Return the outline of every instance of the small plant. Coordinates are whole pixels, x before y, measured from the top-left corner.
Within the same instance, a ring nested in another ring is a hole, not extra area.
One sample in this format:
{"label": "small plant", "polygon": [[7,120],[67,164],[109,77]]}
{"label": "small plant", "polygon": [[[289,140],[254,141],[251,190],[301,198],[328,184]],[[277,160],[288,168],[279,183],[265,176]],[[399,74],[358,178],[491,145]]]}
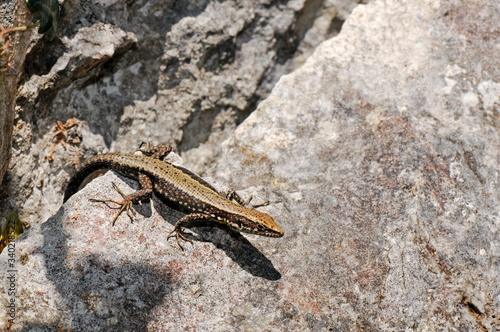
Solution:
{"label": "small plant", "polygon": [[58,0],[26,0],[27,5],[34,11],[40,15],[40,21],[36,23],[39,24],[39,28],[38,33],[43,34],[51,30],[52,30],[52,34],[51,41],[55,36],[60,22],[59,5]]}
{"label": "small plant", "polygon": [[15,213],[11,213],[7,218],[6,222],[0,236],[0,254],[6,246],[25,231],[22,223],[18,216]]}

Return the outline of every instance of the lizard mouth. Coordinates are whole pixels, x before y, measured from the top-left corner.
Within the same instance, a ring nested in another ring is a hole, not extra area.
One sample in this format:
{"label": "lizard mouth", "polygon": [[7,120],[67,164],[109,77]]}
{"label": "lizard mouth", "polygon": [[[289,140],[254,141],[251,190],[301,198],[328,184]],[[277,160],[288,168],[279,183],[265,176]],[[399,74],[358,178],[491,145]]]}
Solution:
{"label": "lizard mouth", "polygon": [[276,230],[270,231],[268,236],[273,237],[282,237],[284,234],[284,232],[280,229]]}
{"label": "lizard mouth", "polygon": [[281,237],[285,234],[284,233],[280,228],[276,229],[265,228],[259,225],[257,228],[243,228],[241,231],[246,233],[255,234],[268,237],[273,237],[277,238]]}

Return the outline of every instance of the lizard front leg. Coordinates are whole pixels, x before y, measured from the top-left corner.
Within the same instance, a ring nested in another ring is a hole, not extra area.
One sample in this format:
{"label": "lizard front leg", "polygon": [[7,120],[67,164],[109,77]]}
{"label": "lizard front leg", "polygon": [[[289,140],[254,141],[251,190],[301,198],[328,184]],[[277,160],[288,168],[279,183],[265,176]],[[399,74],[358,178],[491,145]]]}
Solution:
{"label": "lizard front leg", "polygon": [[102,199],[90,199],[90,201],[105,203],[107,205],[111,203],[117,204],[119,210],[113,220],[113,227],[116,221],[122,212],[126,210],[126,212],[130,219],[133,220],[131,213],[131,211],[135,214],[132,204],[136,203],[143,200],[150,199],[153,193],[152,186],[152,181],[147,175],[139,173],[139,181],[141,189],[131,194],[126,195],[117,187],[115,183],[112,183],[116,191],[123,197],[123,201],[117,201],[109,199],[104,200]]}
{"label": "lizard front leg", "polygon": [[189,214],[178,220],[175,226],[173,231],[168,235],[167,240],[171,237],[174,232],[176,233],[175,235],[177,243],[182,250],[185,250],[180,243],[179,238],[192,244],[192,240],[185,237],[184,228],[187,228],[199,226],[203,226],[207,225],[207,222],[214,219],[211,215],[200,213],[192,213],[194,214]]}
{"label": "lizard front leg", "polygon": [[172,150],[171,146],[165,145],[160,145],[156,146],[154,145],[150,142],[142,142],[137,150],[138,151],[142,152],[144,155],[149,156],[152,158],[157,159],[163,160]]}
{"label": "lizard front leg", "polygon": [[245,202],[239,194],[238,194],[234,191],[228,191],[226,195],[226,198],[229,200],[233,200],[239,204],[243,206],[249,206],[253,208],[256,208],[269,205],[269,201],[266,201],[262,203],[254,205],[250,205],[251,199],[252,201],[253,196],[250,196],[248,200]]}

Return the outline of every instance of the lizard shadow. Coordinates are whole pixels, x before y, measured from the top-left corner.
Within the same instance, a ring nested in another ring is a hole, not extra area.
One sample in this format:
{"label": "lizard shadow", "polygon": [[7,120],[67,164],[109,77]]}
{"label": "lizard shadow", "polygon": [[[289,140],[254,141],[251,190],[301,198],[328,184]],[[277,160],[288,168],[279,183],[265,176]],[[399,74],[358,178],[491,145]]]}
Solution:
{"label": "lizard shadow", "polygon": [[227,227],[220,226],[220,229],[212,229],[205,227],[200,229],[198,236],[191,236],[191,239],[201,242],[211,242],[219,249],[223,250],[227,256],[237,263],[240,267],[254,276],[263,278],[272,281],[276,281],[282,278],[279,271],[275,269],[271,261],[254,246],[241,234]]}
{"label": "lizard shadow", "polygon": [[[281,274],[274,267],[271,261],[254,246],[240,233],[224,225],[217,223],[211,223],[200,227],[194,227],[187,230],[186,237],[192,241],[201,242],[211,242],[219,249],[223,250],[229,258],[230,258],[251,275],[273,281],[281,279]],[[154,205],[154,209],[160,214],[163,219],[174,226],[185,214],[179,211],[170,203],[153,194],[152,198],[133,205],[134,210],[143,217],[148,218],[152,216],[152,205]],[[138,182],[120,174],[114,172],[112,173],[134,190],[139,190],[140,186]],[[170,240],[175,242],[175,239]]]}
{"label": "lizard shadow", "polygon": [[[195,242],[209,242],[215,245],[219,249],[223,250],[229,258],[230,258],[242,268],[253,276],[263,278],[271,281],[275,281],[281,279],[281,274],[274,266],[271,261],[254,246],[241,234],[226,226],[217,223],[211,224],[206,227],[197,227],[189,228],[186,233],[186,237]],[[174,226],[176,223],[184,214],[168,206],[168,203],[155,196],[153,200],[156,211],[168,222]]]}

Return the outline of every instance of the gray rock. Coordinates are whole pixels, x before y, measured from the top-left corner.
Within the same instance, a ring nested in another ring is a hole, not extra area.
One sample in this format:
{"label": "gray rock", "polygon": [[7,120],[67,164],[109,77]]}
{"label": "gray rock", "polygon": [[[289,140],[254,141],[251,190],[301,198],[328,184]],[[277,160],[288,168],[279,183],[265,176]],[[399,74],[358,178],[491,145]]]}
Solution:
{"label": "gray rock", "polygon": [[[86,200],[92,197],[119,197],[109,183],[113,181],[128,193],[137,184],[110,173],[87,186],[43,225],[37,224],[17,242],[17,328],[48,330],[69,328],[77,330],[141,329],[155,330],[348,330],[440,330],[495,331],[500,329],[500,270],[499,121],[499,78],[498,35],[500,18],[499,7],[486,2],[476,3],[453,1],[430,1],[376,2],[356,8],[338,36],[321,44],[301,68],[280,80],[269,97],[247,118],[224,144],[217,166],[207,173],[222,189],[231,188],[272,203],[266,209],[286,232],[282,239],[271,239],[207,228],[193,229],[194,245],[181,252],[173,240],[165,240],[179,216],[158,201],[140,206],[132,224],[124,215],[114,227],[109,224],[116,210]],[[6,264],[7,256],[3,252],[0,264]]]}
{"label": "gray rock", "polygon": [[63,54],[51,68],[49,73],[40,76],[35,74],[31,76],[29,80],[23,84],[21,93],[20,104],[38,106],[42,102],[42,98],[48,99],[59,91],[83,79],[88,80],[88,78],[97,75],[101,69],[102,65],[114,57],[121,55],[132,47],[137,41],[136,36],[132,33],[127,33],[117,27],[107,24],[97,23],[89,27],[83,27],[70,39],[64,35],[60,40],[67,52]]}
{"label": "gray rock", "polygon": [[[498,330],[500,301],[499,200],[499,78],[498,35],[493,36],[487,31],[500,31],[499,9],[485,3],[470,7],[464,3],[451,1],[438,4],[433,2],[375,3],[357,8],[339,36],[322,44],[302,68],[281,79],[271,94],[225,144],[225,151],[212,175],[225,178],[231,187],[263,186],[282,197],[282,209],[276,215],[286,231],[285,238],[272,246],[278,251],[272,261],[282,276],[278,290],[269,291],[278,299],[274,308],[291,317],[270,325],[275,328],[291,326],[316,330]],[[254,300],[249,306],[265,307]]]}
{"label": "gray rock", "polygon": [[[99,74],[104,64],[132,47],[137,40],[133,33],[126,33],[120,29],[108,24],[97,23],[89,27],[82,27],[71,39],[64,37],[59,40],[68,52],[59,57],[48,73],[41,75],[33,74],[28,81],[23,84],[18,99],[18,112],[13,142],[14,151],[4,190],[9,193],[2,211],[3,215],[21,208],[20,216],[29,224],[41,219],[45,220],[53,214],[52,209],[59,204],[62,195],[54,190],[44,190],[63,186],[65,179],[60,177],[61,170],[65,176],[68,165],[78,164],[82,151],[70,144],[66,153],[66,160],[60,160],[60,154],[64,149],[61,144],[55,144],[56,166],[60,171],[52,174],[54,165],[47,160],[51,144],[56,141],[53,129],[55,120],[50,116],[44,116],[44,111],[52,102],[57,93],[70,85],[79,86],[88,82],[89,77]],[[103,151],[102,139],[94,138],[86,124],[82,123],[70,131],[64,141],[77,140],[85,133],[87,143],[92,143],[96,150]],[[35,62],[29,55],[26,61],[26,67],[35,66]],[[35,128],[49,128],[42,138]],[[68,110],[61,106],[58,112],[68,114]],[[26,117],[31,112],[34,118]],[[32,140],[38,141],[33,144]]]}

